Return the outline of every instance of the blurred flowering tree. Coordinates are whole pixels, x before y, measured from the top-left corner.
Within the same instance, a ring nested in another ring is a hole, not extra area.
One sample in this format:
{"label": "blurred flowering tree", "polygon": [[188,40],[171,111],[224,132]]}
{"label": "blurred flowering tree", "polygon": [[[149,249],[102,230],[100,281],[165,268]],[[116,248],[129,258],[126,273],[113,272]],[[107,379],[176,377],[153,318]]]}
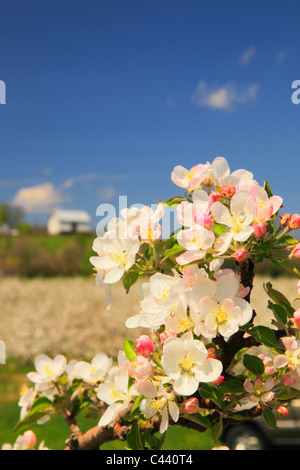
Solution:
{"label": "blurred flowering tree", "polygon": [[[199,164],[189,170],[177,165],[172,172],[172,182],[185,190],[184,194],[159,203],[156,210],[149,207],[122,210],[121,217],[111,220],[104,235],[95,239],[93,248],[97,256],[90,258],[96,272],[96,285],[107,287],[121,280],[127,293],[139,277],[145,280],[139,314],[127,319],[127,328],[143,327],[147,331],[135,341],[125,340],[116,365],[103,351],[95,356],[91,363],[75,360],[68,363],[62,355],[52,359],[42,354],[35,361],[36,371],[27,375],[33,386],[20,398],[21,416],[15,432],[22,432],[36,422],[43,423],[54,413],[64,415],[72,434],[66,444],[67,449],[98,449],[104,443],[114,439],[126,440],[129,449],[161,449],[169,425],[181,425],[201,431],[210,430],[217,444],[224,425],[248,420],[261,415],[270,427],[276,427],[276,411],[284,415],[291,399],[300,395],[300,309],[295,311],[290,301],[269,282],[264,287],[270,299],[268,306],[273,317],[272,328],[254,322],[256,314],[250,300],[256,264],[265,260],[299,278],[300,274],[292,262],[293,258],[300,258],[300,242],[290,234],[300,227],[300,214],[278,214],[282,204],[282,198],[273,194],[267,181],[261,187],[248,170],[237,170],[231,173],[226,159],[218,157],[211,163]],[[161,221],[166,206],[175,208],[181,228],[170,235],[167,240],[161,238]],[[99,416],[99,425],[83,434],[76,421],[77,415],[87,409],[89,417]],[[230,269],[222,263],[234,259],[236,270]],[[22,435],[16,445],[25,444]]]}

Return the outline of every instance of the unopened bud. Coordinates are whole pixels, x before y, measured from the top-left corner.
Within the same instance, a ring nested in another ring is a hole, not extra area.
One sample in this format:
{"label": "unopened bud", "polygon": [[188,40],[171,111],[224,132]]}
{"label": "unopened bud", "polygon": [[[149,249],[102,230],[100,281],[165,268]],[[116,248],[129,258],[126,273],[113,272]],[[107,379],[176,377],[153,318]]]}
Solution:
{"label": "unopened bud", "polygon": [[186,413],[191,414],[198,413],[200,408],[198,399],[194,397],[192,397],[187,400],[185,404],[185,408],[184,409]]}
{"label": "unopened bud", "polygon": [[255,237],[260,238],[261,238],[265,235],[267,227],[265,223],[265,222],[260,221],[262,222],[258,222],[253,225],[254,232]]}
{"label": "unopened bud", "polygon": [[29,450],[30,449],[32,449],[35,445],[37,441],[37,438],[34,432],[30,430],[29,430],[25,432],[23,436],[24,442],[24,447]]}
{"label": "unopened bud", "polygon": [[299,328],[300,328],[300,308],[296,310],[293,315],[294,322],[296,327]]}
{"label": "unopened bud", "polygon": [[293,249],[289,256],[290,257],[292,258],[293,257],[297,259],[300,259],[300,244],[297,244]]}
{"label": "unopened bud", "polygon": [[240,248],[242,249],[237,249],[235,252],[235,257],[237,261],[243,261],[246,257],[248,253],[246,249]]}
{"label": "unopened bud", "polygon": [[293,214],[291,217],[291,218],[288,225],[291,230],[295,230],[299,228],[300,226],[300,215],[298,214]]}
{"label": "unopened bud", "polygon": [[195,223],[204,227],[208,229],[212,227],[212,219],[206,214],[198,214],[200,215],[196,215],[194,218]]}
{"label": "unopened bud", "polygon": [[284,406],[280,405],[279,407],[278,405],[277,411],[281,416],[285,416],[288,415],[288,409]]}
{"label": "unopened bud", "polygon": [[134,343],[137,351],[139,355],[145,356],[145,357],[153,353],[154,349],[154,345],[152,339],[147,335],[141,335]]}

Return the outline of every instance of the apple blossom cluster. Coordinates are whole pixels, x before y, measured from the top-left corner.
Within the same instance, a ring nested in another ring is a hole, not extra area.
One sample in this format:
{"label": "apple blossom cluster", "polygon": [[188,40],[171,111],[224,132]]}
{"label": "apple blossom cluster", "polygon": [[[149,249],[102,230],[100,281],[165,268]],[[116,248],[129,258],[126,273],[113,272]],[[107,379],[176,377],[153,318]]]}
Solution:
{"label": "apple blossom cluster", "polygon": [[[134,341],[126,340],[116,362],[103,352],[96,355],[91,362],[67,360],[62,354],[53,359],[43,355],[35,359],[35,371],[27,375],[33,385],[23,393],[19,402],[21,413],[18,429],[33,422],[44,423],[54,412],[63,415],[67,422],[83,410],[100,418],[99,427],[104,428],[117,420],[121,413],[127,413],[127,422],[137,422],[141,427],[146,423],[158,424],[159,433],[165,433],[170,423],[182,424],[184,419],[211,430],[217,443],[225,421],[248,419],[251,409],[254,417],[261,413],[269,426],[276,427],[276,416],[286,414],[289,401],[300,393],[300,310],[293,307],[289,300],[269,283],[263,285],[270,299],[268,306],[273,315],[272,328],[254,323],[255,313],[250,303],[255,264],[267,260],[276,267],[300,278],[300,273],[290,260],[300,258],[300,242],[289,234],[300,227],[300,214],[278,216],[283,199],[273,194],[267,181],[261,186],[249,171],[241,169],[231,172],[225,157],[217,157],[212,163],[198,164],[189,170],[181,166],[174,167],[171,178],[175,185],[185,190],[184,196],[176,196],[163,203],[159,202],[155,210],[147,206],[123,210],[120,218],[112,218],[104,234],[94,240],[93,249],[97,254],[90,259],[96,273],[96,285],[103,287],[122,281],[126,292],[140,279],[142,296],[139,313],[126,319],[126,328],[145,328],[146,332]],[[161,221],[166,207],[175,208],[180,227],[166,239],[162,239]],[[252,352],[252,346],[262,348],[262,353]],[[299,279],[296,287],[300,296]]]}
{"label": "apple blossom cluster", "polygon": [[14,444],[12,445],[8,443],[3,444],[1,450],[17,450],[22,451],[43,450],[50,450],[44,445],[44,441],[43,441],[39,444],[38,449],[36,449],[37,439],[37,438],[34,432],[30,430],[27,430],[23,435],[19,435]]}

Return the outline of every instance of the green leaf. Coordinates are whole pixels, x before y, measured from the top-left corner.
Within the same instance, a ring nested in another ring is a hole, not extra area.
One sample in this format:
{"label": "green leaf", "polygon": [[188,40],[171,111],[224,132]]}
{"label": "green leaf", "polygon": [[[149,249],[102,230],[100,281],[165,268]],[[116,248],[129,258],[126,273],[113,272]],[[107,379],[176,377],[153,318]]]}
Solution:
{"label": "green leaf", "polygon": [[128,294],[129,291],[132,285],[135,284],[138,279],[140,275],[140,273],[136,271],[134,272],[132,272],[128,271],[124,273],[123,278],[123,285],[127,294]]}
{"label": "green leaf", "polygon": [[186,416],[186,420],[187,418],[188,420],[196,423],[207,429],[210,429],[212,432],[214,429],[208,417],[204,416],[203,416],[199,413],[195,414],[190,414]]}
{"label": "green leaf", "polygon": [[135,420],[132,425],[130,431],[127,436],[127,442],[131,450],[143,450],[142,442],[140,433],[137,420]]}
{"label": "green leaf", "polygon": [[277,423],[276,418],[273,412],[269,408],[263,407],[262,416],[268,426],[272,428],[277,428]]}
{"label": "green leaf", "polygon": [[48,407],[47,410],[42,411],[38,411],[32,414],[28,414],[23,420],[18,421],[13,430],[14,433],[18,433],[20,434],[27,430],[28,430],[28,428],[34,424],[36,424],[38,420],[42,418],[53,410],[53,408]]}
{"label": "green leaf", "polygon": [[214,229],[217,235],[219,236],[226,232],[227,231],[227,227],[225,225],[216,223],[214,225]]}
{"label": "green leaf", "polygon": [[264,288],[271,299],[276,304],[283,306],[290,315],[293,315],[294,311],[289,301],[282,293],[278,291],[273,288],[271,283],[269,281],[267,284],[263,284]]}
{"label": "green leaf", "polygon": [[244,387],[242,382],[238,380],[230,380],[227,382],[223,383],[220,387],[221,392],[224,393],[231,393],[235,394],[244,393],[245,391]]}
{"label": "green leaf", "polygon": [[273,194],[270,186],[268,182],[266,181],[264,181],[264,188],[267,193],[269,198],[273,196]]}
{"label": "green leaf", "polygon": [[166,257],[170,257],[176,255],[186,250],[183,247],[178,244],[176,244],[176,245],[169,249],[165,251],[165,255]]}
{"label": "green leaf", "polygon": [[[170,207],[176,208],[181,202],[186,201],[187,201],[187,199],[180,196],[175,196],[171,198],[164,202],[164,204],[168,205]],[[161,202],[163,201],[159,201],[157,202]]]}
{"label": "green leaf", "polygon": [[265,326],[256,326],[249,331],[249,335],[250,334],[258,341],[269,348],[277,348],[278,344],[276,336],[273,330]]}
{"label": "green leaf", "polygon": [[126,339],[123,344],[123,348],[126,356],[129,361],[131,362],[136,360],[138,354],[137,353],[135,345],[133,341],[128,339]]}
{"label": "green leaf", "polygon": [[275,318],[279,324],[280,327],[285,327],[285,326],[287,322],[287,313],[284,307],[280,306],[282,305],[275,304],[270,301],[268,301],[268,307],[273,313]]}
{"label": "green leaf", "polygon": [[285,401],[291,400],[293,398],[299,398],[299,390],[295,389],[291,387],[286,387],[288,388],[285,388],[278,393],[276,395],[276,400],[280,400]]}
{"label": "green leaf", "polygon": [[271,263],[278,268],[282,269],[283,268],[284,269],[290,274],[298,278],[300,278],[300,273],[298,269],[289,262],[284,260],[279,260],[274,258],[270,258]]}
{"label": "green leaf", "polygon": [[267,241],[257,246],[251,250],[251,253],[254,254],[264,255],[264,257],[269,258],[271,255],[271,244],[269,240],[267,240]]}
{"label": "green leaf", "polygon": [[223,400],[222,395],[219,389],[212,385],[207,384],[203,384],[200,390],[200,394],[202,398],[211,400],[212,401],[218,406],[221,408],[223,408],[226,406]]}
{"label": "green leaf", "polygon": [[33,404],[30,410],[29,415],[32,415],[36,413],[36,412],[40,412],[50,408],[51,406],[52,408],[52,403],[48,398],[44,397],[39,397]]}
{"label": "green leaf", "polygon": [[223,422],[221,417],[220,420],[214,425],[214,429],[212,433],[212,437],[215,443],[216,444],[217,444],[220,437],[222,433],[223,427]]}
{"label": "green leaf", "polygon": [[294,245],[299,243],[299,240],[294,238],[289,235],[285,235],[281,237],[280,237],[277,243],[280,245],[291,246],[289,245]]}
{"label": "green leaf", "polygon": [[246,369],[247,369],[255,375],[257,376],[263,374],[264,370],[264,365],[261,359],[256,356],[252,355],[245,354],[243,358],[243,363]]}

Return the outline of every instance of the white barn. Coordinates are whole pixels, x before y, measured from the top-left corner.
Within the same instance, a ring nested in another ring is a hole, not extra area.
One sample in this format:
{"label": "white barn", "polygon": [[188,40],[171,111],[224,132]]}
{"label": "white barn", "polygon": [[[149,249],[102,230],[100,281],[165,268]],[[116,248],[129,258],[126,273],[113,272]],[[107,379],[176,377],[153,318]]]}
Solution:
{"label": "white barn", "polygon": [[66,234],[77,233],[89,233],[91,230],[91,219],[89,215],[86,211],[76,210],[66,210],[58,209],[53,212],[48,219],[48,223],[47,228],[50,235]]}

